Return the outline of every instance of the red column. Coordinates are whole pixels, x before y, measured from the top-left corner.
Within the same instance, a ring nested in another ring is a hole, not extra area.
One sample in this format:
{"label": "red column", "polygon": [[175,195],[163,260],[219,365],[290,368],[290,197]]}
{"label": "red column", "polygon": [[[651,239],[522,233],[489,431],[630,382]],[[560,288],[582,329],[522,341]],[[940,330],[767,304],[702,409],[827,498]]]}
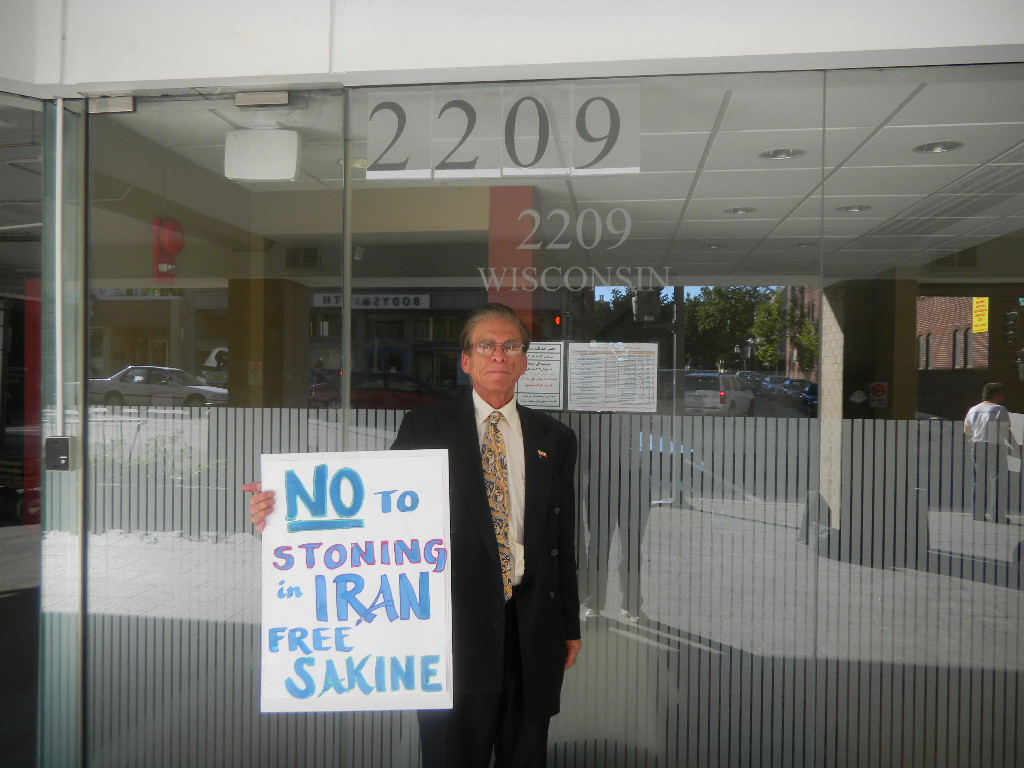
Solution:
{"label": "red column", "polygon": [[524,211],[531,210],[540,211],[534,187],[507,187],[497,186],[490,189],[489,224],[488,274],[493,276],[488,288],[488,301],[504,303],[513,308],[528,327],[534,333],[534,291],[525,289],[523,270],[534,266],[534,250],[520,248],[520,244],[535,242],[530,236],[535,227],[535,218],[530,215],[522,215]]}

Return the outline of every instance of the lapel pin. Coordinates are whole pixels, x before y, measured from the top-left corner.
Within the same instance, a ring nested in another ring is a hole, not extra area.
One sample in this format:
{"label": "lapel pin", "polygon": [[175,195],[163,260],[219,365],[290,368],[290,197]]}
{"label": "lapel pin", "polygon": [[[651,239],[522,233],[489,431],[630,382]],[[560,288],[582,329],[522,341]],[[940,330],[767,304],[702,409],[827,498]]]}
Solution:
{"label": "lapel pin", "polygon": [[540,458],[546,458],[549,456],[548,455],[545,451],[537,449],[537,453]]}

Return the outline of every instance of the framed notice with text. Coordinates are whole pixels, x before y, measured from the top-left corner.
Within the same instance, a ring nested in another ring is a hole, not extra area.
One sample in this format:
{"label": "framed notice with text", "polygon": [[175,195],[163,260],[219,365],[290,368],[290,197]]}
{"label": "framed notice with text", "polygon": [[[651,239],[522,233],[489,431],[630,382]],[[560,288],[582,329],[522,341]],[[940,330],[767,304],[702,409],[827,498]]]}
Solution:
{"label": "framed notice with text", "polygon": [[398,451],[263,455],[262,463],[263,488],[276,493],[275,511],[267,518],[262,547],[261,712],[445,709],[452,706],[452,659],[449,546],[450,539],[447,450]]}
{"label": "framed notice with text", "polygon": [[529,407],[552,410],[560,410],[563,406],[563,362],[564,342],[530,342],[527,369],[517,383],[516,393],[518,402]]}
{"label": "framed notice with text", "polygon": [[592,342],[588,343],[569,343],[568,348],[568,410],[655,412],[657,403],[657,370],[658,348],[656,343]]}

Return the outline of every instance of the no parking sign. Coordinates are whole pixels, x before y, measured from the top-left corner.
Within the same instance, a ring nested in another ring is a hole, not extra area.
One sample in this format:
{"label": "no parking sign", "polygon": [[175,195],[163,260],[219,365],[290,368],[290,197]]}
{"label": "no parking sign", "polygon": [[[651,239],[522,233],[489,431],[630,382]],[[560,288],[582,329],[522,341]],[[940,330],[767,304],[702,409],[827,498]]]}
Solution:
{"label": "no parking sign", "polygon": [[888,407],[889,391],[887,382],[873,382],[869,384],[869,406],[875,408],[881,408]]}

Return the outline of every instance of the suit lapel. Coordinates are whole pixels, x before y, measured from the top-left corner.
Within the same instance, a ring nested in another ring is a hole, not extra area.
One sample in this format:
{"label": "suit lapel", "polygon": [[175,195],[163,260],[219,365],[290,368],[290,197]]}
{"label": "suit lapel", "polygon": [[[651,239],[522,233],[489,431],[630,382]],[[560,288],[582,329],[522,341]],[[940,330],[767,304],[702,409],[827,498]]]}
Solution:
{"label": "suit lapel", "polygon": [[524,542],[526,569],[523,583],[529,581],[532,572],[531,563],[536,563],[543,555],[544,529],[554,461],[556,456],[554,433],[547,430],[536,412],[520,406],[518,410],[523,431],[525,467]]}

